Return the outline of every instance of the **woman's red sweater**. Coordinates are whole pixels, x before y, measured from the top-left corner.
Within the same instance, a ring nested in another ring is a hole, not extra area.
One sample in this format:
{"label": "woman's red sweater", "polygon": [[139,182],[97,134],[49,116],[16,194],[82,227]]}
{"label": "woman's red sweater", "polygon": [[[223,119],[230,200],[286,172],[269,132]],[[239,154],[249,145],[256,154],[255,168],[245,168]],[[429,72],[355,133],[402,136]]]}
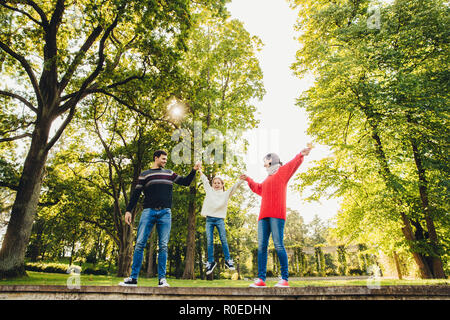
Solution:
{"label": "woman's red sweater", "polygon": [[251,190],[262,197],[261,206],[258,221],[264,218],[271,217],[273,218],[286,219],[286,194],[288,181],[303,162],[304,156],[300,153],[289,162],[279,168],[275,174],[269,176],[261,183],[257,183],[247,176],[246,180]]}

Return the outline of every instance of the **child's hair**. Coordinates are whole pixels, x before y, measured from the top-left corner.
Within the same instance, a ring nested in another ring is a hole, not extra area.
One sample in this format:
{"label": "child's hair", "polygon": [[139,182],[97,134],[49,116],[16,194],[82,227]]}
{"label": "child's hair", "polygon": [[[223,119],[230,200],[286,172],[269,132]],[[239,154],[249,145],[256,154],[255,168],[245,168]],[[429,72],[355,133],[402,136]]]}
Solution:
{"label": "child's hair", "polygon": [[225,190],[224,185],[224,181],[219,177],[214,177],[212,180],[212,184],[216,179],[219,180],[222,184],[222,189]]}

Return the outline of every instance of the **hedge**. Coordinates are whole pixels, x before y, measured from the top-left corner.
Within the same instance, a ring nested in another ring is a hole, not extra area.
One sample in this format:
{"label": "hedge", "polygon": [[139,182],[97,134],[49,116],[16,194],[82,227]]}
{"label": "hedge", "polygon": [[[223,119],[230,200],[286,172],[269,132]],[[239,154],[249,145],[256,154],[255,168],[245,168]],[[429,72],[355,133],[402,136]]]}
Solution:
{"label": "hedge", "polygon": [[[64,274],[68,273],[69,265],[65,264],[57,263],[30,262],[29,262],[25,263],[25,270],[32,271],[48,273],[57,273]],[[83,274],[102,275],[106,275],[108,274],[107,270],[101,269],[87,268],[82,271]],[[71,269],[76,272],[75,269],[81,271],[81,267],[77,266],[71,266]]]}

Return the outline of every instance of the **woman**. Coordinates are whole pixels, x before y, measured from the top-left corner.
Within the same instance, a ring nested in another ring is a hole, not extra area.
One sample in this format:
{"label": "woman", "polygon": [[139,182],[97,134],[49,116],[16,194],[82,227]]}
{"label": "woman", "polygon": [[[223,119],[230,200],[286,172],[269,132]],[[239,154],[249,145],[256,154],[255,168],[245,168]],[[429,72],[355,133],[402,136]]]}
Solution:
{"label": "woman", "polygon": [[289,162],[284,165],[280,162],[278,155],[271,153],[264,158],[264,166],[268,173],[268,177],[261,183],[256,183],[249,177],[244,174],[239,179],[246,180],[251,190],[262,197],[261,206],[258,221],[258,278],[250,287],[266,287],[267,252],[269,239],[271,232],[275,248],[280,262],[281,272],[281,279],[274,287],[289,287],[288,278],[288,257],[283,242],[285,219],[286,221],[286,195],[287,185],[289,180],[301,164],[305,156],[309,154],[311,147],[309,146],[303,150]]}
{"label": "woman", "polygon": [[225,191],[224,188],[224,183],[222,179],[218,177],[213,178],[211,187],[206,176],[200,170],[200,175],[206,194],[203,204],[201,214],[202,216],[206,217],[207,256],[206,273],[208,275],[212,273],[217,264],[214,260],[214,246],[213,242],[214,232],[214,227],[217,228],[222,245],[225,261],[225,266],[231,270],[235,270],[233,261],[230,256],[229,247],[227,242],[225,226],[224,220],[227,213],[227,205],[228,201],[231,196],[243,181],[241,179],[237,182],[229,189]]}

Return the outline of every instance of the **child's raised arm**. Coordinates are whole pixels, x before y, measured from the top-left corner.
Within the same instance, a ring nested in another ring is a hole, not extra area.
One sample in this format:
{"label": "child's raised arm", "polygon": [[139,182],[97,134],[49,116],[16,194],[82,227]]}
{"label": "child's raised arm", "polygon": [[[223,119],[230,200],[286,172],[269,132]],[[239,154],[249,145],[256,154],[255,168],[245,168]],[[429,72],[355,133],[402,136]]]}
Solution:
{"label": "child's raised arm", "polygon": [[227,190],[229,193],[230,198],[231,196],[238,188],[244,181],[245,180],[239,179],[238,179],[231,188]]}
{"label": "child's raised arm", "polygon": [[207,193],[213,190],[207,178],[201,170],[199,170],[200,174],[200,178],[203,184],[204,189]]}

